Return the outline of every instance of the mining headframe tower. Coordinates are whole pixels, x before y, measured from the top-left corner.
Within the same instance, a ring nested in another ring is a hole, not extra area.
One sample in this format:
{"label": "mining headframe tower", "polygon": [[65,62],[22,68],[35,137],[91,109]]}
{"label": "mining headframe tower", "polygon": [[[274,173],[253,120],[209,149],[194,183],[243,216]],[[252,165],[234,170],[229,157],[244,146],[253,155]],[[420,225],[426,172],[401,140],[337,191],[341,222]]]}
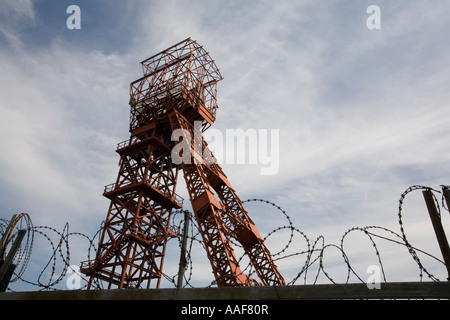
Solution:
{"label": "mining headframe tower", "polygon": [[[120,169],[115,183],[105,186],[104,195],[111,200],[95,259],[81,263],[81,272],[89,276],[88,290],[94,282],[100,280],[107,283],[109,288],[141,288],[160,287],[167,240],[177,236],[177,230],[171,224],[172,211],[183,208],[183,199],[176,194],[178,172],[182,170],[196,220],[216,282],[219,287],[230,286],[284,285],[284,281],[254,223],[250,218],[241,201],[200,134],[216,121],[217,99],[217,86],[222,77],[219,70],[207,51],[195,41],[189,38],[141,62],[144,75],[130,84],[130,138],[118,144],[117,152],[120,156]],[[258,279],[251,278],[241,270],[233,249],[231,238],[236,239],[242,246],[256,272]],[[188,150],[175,148],[180,141],[188,142]],[[172,141],[172,132],[179,132],[178,141]]]}

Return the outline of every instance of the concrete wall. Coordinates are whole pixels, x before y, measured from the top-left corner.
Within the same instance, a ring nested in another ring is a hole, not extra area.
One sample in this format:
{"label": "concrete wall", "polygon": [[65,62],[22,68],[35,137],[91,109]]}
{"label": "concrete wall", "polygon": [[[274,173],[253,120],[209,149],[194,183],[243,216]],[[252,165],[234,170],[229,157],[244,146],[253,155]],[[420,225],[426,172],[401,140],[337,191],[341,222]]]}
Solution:
{"label": "concrete wall", "polygon": [[88,291],[84,290],[16,292],[0,293],[0,300],[130,300],[248,300],[291,300],[314,299],[370,299],[439,298],[450,299],[450,282],[401,282],[397,283],[381,283],[381,289],[368,289],[366,284],[346,284],[306,285],[263,287],[204,288],[174,289],[152,289],[146,290],[142,289],[130,290],[102,290]]}

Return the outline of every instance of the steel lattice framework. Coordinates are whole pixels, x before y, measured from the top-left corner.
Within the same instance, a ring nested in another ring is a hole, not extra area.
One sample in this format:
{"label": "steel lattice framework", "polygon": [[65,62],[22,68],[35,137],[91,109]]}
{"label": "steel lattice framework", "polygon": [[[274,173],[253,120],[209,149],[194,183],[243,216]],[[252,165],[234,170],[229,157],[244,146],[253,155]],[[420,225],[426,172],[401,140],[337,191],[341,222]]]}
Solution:
{"label": "steel lattice framework", "polygon": [[[106,186],[104,194],[111,202],[95,259],[82,263],[81,271],[90,276],[88,288],[98,279],[118,288],[133,288],[150,287],[151,280],[156,280],[156,287],[160,286],[167,239],[178,236],[170,223],[172,211],[183,207],[183,200],[175,192],[179,170],[182,169],[195,216],[218,286],[284,285],[284,281],[261,237],[238,196],[200,134],[215,121],[217,107],[217,84],[223,78],[210,55],[195,41],[189,38],[141,62],[144,75],[130,84],[130,139],[118,144],[117,152],[120,156],[120,168],[116,182]],[[253,279],[243,273],[233,251],[231,237],[238,240],[256,270],[259,280]],[[181,140],[189,142],[189,156],[184,155],[182,163],[173,160],[173,150]],[[182,133],[178,141],[172,141],[172,133],[178,129]]]}

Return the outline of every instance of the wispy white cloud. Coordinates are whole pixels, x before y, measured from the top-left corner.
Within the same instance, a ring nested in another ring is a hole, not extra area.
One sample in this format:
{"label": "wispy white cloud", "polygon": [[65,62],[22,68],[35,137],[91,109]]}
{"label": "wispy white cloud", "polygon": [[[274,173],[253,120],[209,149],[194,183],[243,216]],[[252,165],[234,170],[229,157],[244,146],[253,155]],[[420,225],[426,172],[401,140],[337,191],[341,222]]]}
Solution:
{"label": "wispy white cloud", "polygon": [[118,140],[126,138],[128,110],[126,106],[128,93],[126,73],[120,60],[113,56],[106,56],[98,52],[88,52],[78,51],[75,55],[58,44],[54,44],[51,48],[42,51],[24,52],[16,52],[17,56],[2,52],[1,67],[9,77],[1,77],[0,102],[1,123],[0,127],[2,152],[0,157],[2,184],[10,186],[10,192],[16,196],[22,195],[22,202],[15,204],[17,210],[28,210],[50,225],[55,219],[55,214],[59,211],[60,225],[71,219],[75,224],[82,223],[82,216],[90,215],[95,207],[104,209],[107,205],[102,205],[102,185],[113,179],[117,162],[114,147]]}
{"label": "wispy white cloud", "polygon": [[21,45],[19,37],[18,31],[22,30],[24,26],[29,26],[34,24],[35,20],[35,12],[33,6],[32,0],[20,0],[16,1],[12,0],[3,0],[2,3],[2,9],[0,12],[0,36],[2,35],[13,47],[17,48]]}
{"label": "wispy white cloud", "polygon": [[35,15],[33,4],[32,0],[2,0],[2,10],[1,14],[2,20],[2,25],[7,24],[12,27],[17,27],[26,23],[34,21]]}

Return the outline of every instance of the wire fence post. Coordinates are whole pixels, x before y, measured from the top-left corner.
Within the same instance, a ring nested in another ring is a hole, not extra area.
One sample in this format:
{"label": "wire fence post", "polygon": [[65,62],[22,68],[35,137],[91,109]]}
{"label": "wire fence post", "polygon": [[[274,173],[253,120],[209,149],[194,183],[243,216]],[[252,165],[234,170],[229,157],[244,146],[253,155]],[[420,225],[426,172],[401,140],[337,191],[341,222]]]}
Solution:
{"label": "wire fence post", "polygon": [[180,259],[178,275],[177,284],[177,288],[182,288],[185,269],[187,264],[186,259],[186,249],[188,233],[190,220],[190,215],[189,211],[185,210],[184,213],[184,225],[182,238],[182,242]]}
{"label": "wire fence post", "polygon": [[448,273],[448,279],[450,282],[450,248],[447,239],[446,235],[441,222],[441,218],[435,204],[435,201],[431,190],[423,190],[423,194],[431,220],[437,239]]}
{"label": "wire fence post", "polygon": [[7,288],[11,277],[13,272],[16,267],[13,263],[14,258],[17,252],[20,248],[22,241],[27,231],[28,230],[22,229],[18,231],[17,235],[5,260],[1,260],[0,275],[0,287],[1,285],[0,291],[4,292]]}

